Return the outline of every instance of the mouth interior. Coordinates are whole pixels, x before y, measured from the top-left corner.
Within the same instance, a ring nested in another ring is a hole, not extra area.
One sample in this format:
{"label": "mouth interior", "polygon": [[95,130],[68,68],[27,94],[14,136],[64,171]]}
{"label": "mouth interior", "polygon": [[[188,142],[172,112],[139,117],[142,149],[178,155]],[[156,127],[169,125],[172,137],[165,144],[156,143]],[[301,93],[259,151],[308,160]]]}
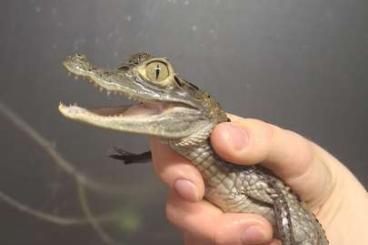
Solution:
{"label": "mouth interior", "polygon": [[123,105],[124,106],[117,106],[98,108],[88,109],[86,109],[92,113],[103,117],[122,116],[126,117],[127,116],[135,116],[144,115],[144,116],[160,114],[161,113],[171,105],[169,103],[157,102],[141,102],[139,103],[127,106]]}

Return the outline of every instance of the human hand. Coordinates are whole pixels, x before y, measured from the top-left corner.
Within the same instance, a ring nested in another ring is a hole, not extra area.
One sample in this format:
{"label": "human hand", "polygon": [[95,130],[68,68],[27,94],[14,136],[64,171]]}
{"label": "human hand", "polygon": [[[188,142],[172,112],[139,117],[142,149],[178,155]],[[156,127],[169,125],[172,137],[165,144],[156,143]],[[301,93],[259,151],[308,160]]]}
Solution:
{"label": "human hand", "polygon": [[[324,227],[331,245],[360,244],[368,244],[368,235],[365,228],[365,224],[368,219],[368,196],[366,191],[353,175],[336,159],[320,147],[312,142],[295,133],[258,120],[230,116],[232,123],[222,123],[215,128],[211,136],[211,144],[219,156],[228,161],[238,164],[246,165],[259,163],[270,169],[290,186],[308,205],[315,214]],[[169,221],[181,230],[184,235],[185,244],[190,245],[225,244],[278,244],[279,242],[272,238],[272,228],[266,219],[258,215],[246,213],[225,213],[202,198],[204,194],[204,185],[202,177],[196,168],[186,159],[180,156],[167,146],[160,144],[157,139],[151,139],[151,147],[155,169],[160,178],[172,189],[168,200],[166,209]]]}

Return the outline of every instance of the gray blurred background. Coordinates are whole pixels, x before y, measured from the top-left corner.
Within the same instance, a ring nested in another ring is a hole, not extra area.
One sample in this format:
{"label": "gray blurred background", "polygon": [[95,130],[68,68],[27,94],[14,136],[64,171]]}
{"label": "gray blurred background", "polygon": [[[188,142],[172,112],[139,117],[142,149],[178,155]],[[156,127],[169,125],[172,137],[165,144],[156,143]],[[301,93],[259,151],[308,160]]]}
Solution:
{"label": "gray blurred background", "polygon": [[[122,244],[181,244],[180,236],[167,222],[164,214],[165,188],[154,175],[151,165],[127,166],[106,157],[114,146],[137,152],[148,149],[145,138],[85,126],[62,118],[56,109],[60,101],[68,103],[77,101],[82,105],[118,105],[128,101],[114,97],[106,97],[84,82],[74,80],[67,76],[61,65],[63,58],[77,51],[85,54],[98,65],[112,68],[120,64],[132,53],[144,51],[169,58],[180,75],[214,95],[227,111],[243,116],[259,118],[296,131],[317,142],[346,164],[364,185],[368,186],[368,153],[366,139],[368,135],[368,1],[364,0],[245,0],[232,1],[218,0],[141,0],[78,0],[2,0],[0,11],[0,100],[8,106],[51,142],[64,157],[74,163],[78,170],[100,182],[114,184],[131,193],[126,195],[112,195],[100,193],[89,193],[91,209],[96,213],[119,210],[120,217],[118,222],[103,225],[107,232]],[[33,208],[62,216],[82,216],[73,179],[60,170],[46,153],[2,115],[0,115],[0,190]],[[22,213],[0,201],[0,244],[58,244],[104,244],[89,225],[61,226],[51,224]]]}

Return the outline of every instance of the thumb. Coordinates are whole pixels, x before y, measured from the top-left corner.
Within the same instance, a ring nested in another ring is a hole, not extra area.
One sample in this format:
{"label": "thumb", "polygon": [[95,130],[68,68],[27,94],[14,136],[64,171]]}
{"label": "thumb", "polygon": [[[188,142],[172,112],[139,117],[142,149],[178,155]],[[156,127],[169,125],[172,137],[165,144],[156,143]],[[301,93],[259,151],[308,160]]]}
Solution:
{"label": "thumb", "polygon": [[251,119],[244,119],[237,117],[232,117],[232,122],[219,124],[214,130],[211,136],[211,142],[217,154],[224,159],[230,162],[238,164],[247,165],[260,163],[285,181],[296,192],[301,196],[304,201],[315,203],[321,197],[327,197],[333,187],[332,175],[329,168],[324,162],[321,154],[322,150],[318,146],[296,133],[259,120]]}

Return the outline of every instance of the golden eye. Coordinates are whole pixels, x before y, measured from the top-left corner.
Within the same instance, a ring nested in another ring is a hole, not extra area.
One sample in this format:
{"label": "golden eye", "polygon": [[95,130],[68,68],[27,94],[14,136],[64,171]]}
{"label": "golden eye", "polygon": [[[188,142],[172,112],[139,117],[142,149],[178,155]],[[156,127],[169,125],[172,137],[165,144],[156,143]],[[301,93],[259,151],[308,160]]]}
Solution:
{"label": "golden eye", "polygon": [[157,61],[154,61],[146,65],[146,77],[150,80],[154,82],[160,82],[166,79],[169,75],[169,69],[167,65],[165,63]]}

